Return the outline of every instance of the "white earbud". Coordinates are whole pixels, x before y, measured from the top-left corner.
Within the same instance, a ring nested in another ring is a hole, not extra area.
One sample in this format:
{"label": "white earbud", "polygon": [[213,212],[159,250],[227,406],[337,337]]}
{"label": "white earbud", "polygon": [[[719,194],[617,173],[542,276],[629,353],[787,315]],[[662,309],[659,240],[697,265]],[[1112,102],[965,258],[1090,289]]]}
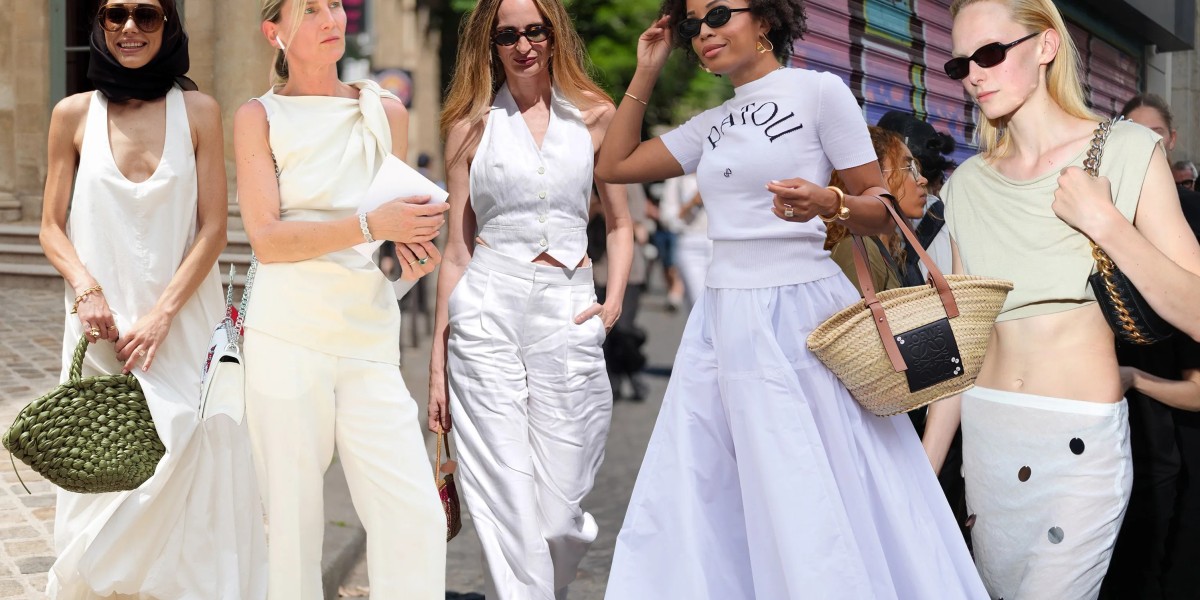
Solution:
{"label": "white earbud", "polygon": [[275,37],[275,41],[276,41],[280,49],[286,52],[286,48],[281,40],[277,34]]}

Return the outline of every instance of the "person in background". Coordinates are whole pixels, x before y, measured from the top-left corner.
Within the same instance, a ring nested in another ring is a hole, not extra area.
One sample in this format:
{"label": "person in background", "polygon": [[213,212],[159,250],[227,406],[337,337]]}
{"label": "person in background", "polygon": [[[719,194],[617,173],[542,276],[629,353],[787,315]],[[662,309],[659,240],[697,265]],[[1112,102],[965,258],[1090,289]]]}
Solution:
{"label": "person in background", "polygon": [[1198,174],[1197,168],[1192,161],[1177,161],[1172,166],[1172,173],[1177,185],[1183,188],[1190,190],[1195,191],[1195,185]]}
{"label": "person in background", "polygon": [[663,183],[659,209],[659,221],[672,230],[677,232],[675,263],[684,286],[686,307],[689,311],[703,292],[705,283],[705,274],[712,256],[712,241],[708,236],[708,218],[694,174],[686,174],[679,177],[670,178]]}
{"label": "person in background", "polygon": [[[1200,410],[1200,345],[1178,331],[1172,338],[1147,347],[1117,342],[1117,356],[1128,403],[1133,465],[1133,486],[1129,505],[1117,541],[1100,597],[1107,599],[1143,598],[1168,599],[1194,598],[1200,587],[1200,577],[1193,566],[1200,561],[1200,419],[1193,411]],[[1170,107],[1161,97],[1147,93],[1128,100],[1121,115],[1161,135],[1166,152],[1171,152],[1177,139]],[[1194,230],[1200,226],[1200,218],[1185,209],[1184,214]],[[1198,195],[1176,179],[1181,197]],[[1191,178],[1190,162],[1184,165]]]}
{"label": "person in background", "polygon": [[[922,217],[913,221],[914,233],[934,262],[945,273],[952,272],[952,255],[950,246],[949,231],[945,229],[944,204],[939,196],[945,180],[945,172],[956,165],[948,156],[956,147],[956,141],[948,134],[936,131],[932,126],[909,113],[889,110],[878,122],[879,127],[895,132],[901,136],[915,158],[928,182],[926,186],[927,198],[926,208]],[[901,285],[911,286],[924,284],[928,277],[928,269],[920,260],[908,241],[904,238],[905,260]]]}
{"label": "person in background", "polygon": [[[920,218],[925,212],[925,178],[921,173],[921,168],[899,135],[878,127],[867,127],[871,134],[871,142],[887,180],[888,187],[896,199],[896,206],[901,216],[910,219]],[[871,283],[877,292],[900,287],[905,262],[904,237],[894,226],[890,232],[862,238],[867,251],[867,264],[871,272]],[[863,293],[854,270],[854,251],[849,229],[835,222],[825,226],[825,247],[859,294]],[[833,185],[844,190],[845,184],[834,174]]]}
{"label": "person in background", "polygon": [[[649,390],[642,373],[646,363],[646,356],[643,350],[647,332],[636,324],[641,298],[645,290],[648,266],[645,250],[649,241],[646,208],[649,204],[644,187],[640,184],[628,184],[626,188],[630,213],[634,229],[634,246],[633,259],[621,315],[604,341],[604,356],[614,400],[628,399],[639,402],[645,400]],[[597,299],[602,304],[607,295],[608,261],[606,250],[606,227],[603,206],[597,194],[593,192],[588,226],[589,254],[592,257]]]}

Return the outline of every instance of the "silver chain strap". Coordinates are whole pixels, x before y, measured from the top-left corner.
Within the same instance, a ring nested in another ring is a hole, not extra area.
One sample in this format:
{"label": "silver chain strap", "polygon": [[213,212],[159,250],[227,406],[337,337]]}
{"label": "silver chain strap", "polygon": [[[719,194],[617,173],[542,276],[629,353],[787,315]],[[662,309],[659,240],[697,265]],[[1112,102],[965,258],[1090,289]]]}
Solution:
{"label": "silver chain strap", "polygon": [[[258,264],[256,256],[252,254],[252,261],[248,269],[245,283],[238,312],[238,316],[234,328],[235,335],[240,335],[246,315],[248,303],[252,291],[254,278],[257,270]],[[233,281],[231,276],[229,297],[230,305],[232,302],[232,291]]]}

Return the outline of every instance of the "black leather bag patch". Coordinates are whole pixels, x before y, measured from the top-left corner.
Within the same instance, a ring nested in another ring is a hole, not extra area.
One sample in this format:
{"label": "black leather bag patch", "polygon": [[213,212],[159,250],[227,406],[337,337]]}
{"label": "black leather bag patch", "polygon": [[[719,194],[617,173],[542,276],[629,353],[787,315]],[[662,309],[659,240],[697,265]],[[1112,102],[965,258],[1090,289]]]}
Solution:
{"label": "black leather bag patch", "polygon": [[906,376],[910,392],[915,392],[964,374],[964,368],[957,344],[948,319],[944,318],[912,330],[895,335],[896,343],[907,366]]}

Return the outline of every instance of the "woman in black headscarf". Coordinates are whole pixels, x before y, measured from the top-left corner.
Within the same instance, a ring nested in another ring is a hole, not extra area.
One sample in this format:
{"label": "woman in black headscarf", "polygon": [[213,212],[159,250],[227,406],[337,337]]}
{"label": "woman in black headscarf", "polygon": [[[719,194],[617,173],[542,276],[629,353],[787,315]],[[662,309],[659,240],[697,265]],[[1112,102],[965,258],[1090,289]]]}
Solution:
{"label": "woman in black headscarf", "polygon": [[135,3],[107,1],[93,23],[89,77],[98,90],[65,97],[54,109],[49,132],[49,161],[40,238],[46,255],[65,280],[64,376],[81,336],[92,344],[83,363],[83,376],[135,370],[166,451],[153,476],[134,491],[99,494],[58,493],[55,528],[56,561],[49,574],[47,594],[53,598],[133,597],[167,599],[265,598],[265,544],[257,489],[242,417],[204,422],[196,414],[209,335],[225,309],[215,262],[226,243],[227,189],[219,106],[184,76],[189,66],[186,36],[174,0],[139,0]]}

